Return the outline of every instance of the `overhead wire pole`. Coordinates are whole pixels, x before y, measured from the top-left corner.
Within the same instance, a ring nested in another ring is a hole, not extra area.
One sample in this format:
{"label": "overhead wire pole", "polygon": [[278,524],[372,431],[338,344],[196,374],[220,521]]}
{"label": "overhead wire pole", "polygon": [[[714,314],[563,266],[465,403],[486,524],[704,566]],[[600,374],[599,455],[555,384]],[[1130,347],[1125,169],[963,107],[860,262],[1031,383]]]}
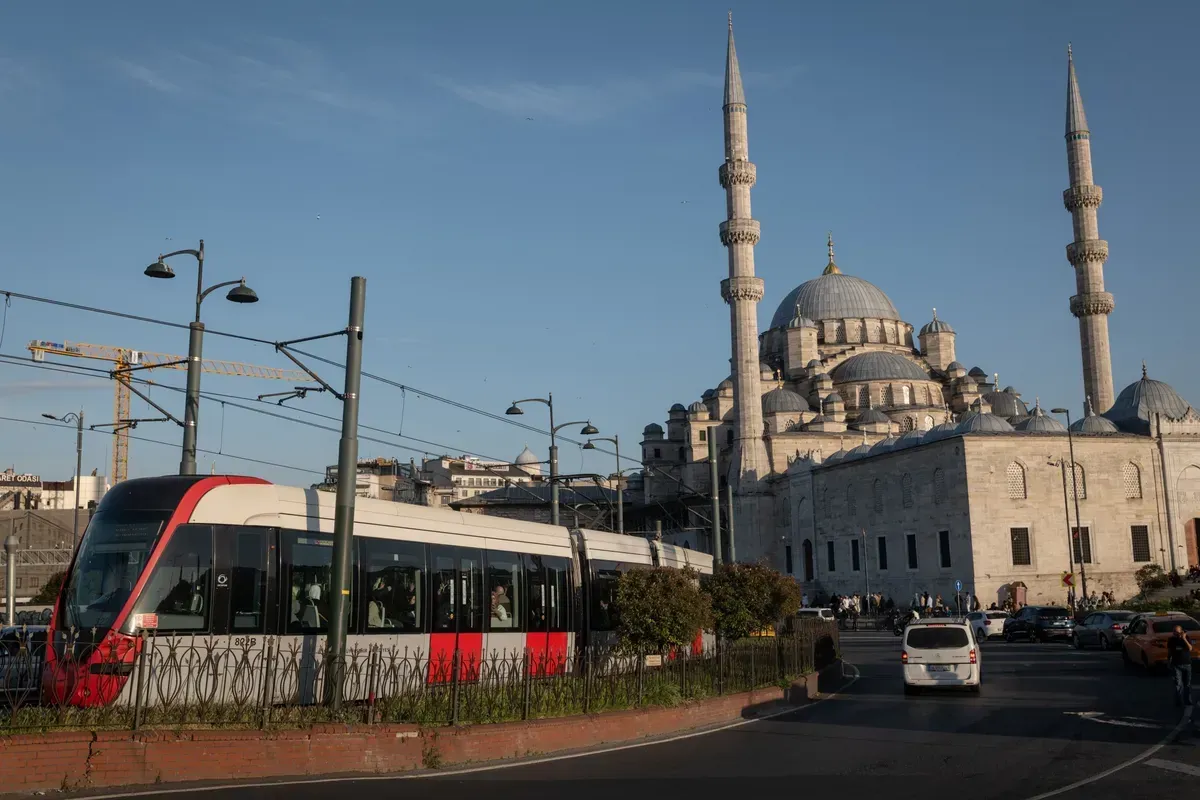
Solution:
{"label": "overhead wire pole", "polygon": [[357,434],[360,392],[365,308],[365,277],[353,277],[351,281],[349,320],[347,328],[346,363],[344,382],[342,428],[339,444],[338,471],[335,511],[331,590],[331,612],[326,651],[326,663],[332,657],[335,673],[331,700],[334,708],[340,708],[342,702],[346,643],[350,606],[352,541],[356,495],[358,445]]}

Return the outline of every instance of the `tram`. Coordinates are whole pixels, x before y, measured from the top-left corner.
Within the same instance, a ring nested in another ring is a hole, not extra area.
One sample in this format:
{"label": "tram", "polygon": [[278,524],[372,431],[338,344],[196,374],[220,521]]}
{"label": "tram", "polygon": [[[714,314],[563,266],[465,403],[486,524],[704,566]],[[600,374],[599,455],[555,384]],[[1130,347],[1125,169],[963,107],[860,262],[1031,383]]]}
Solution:
{"label": "tram", "polygon": [[[107,492],[86,530],[53,611],[42,683],[44,699],[61,704],[90,706],[132,702],[131,676],[143,641],[167,648],[153,658],[175,659],[180,638],[203,642],[207,658],[191,655],[192,668],[213,670],[212,652],[251,654],[305,654],[310,662],[324,640],[329,624],[335,497],[332,493],[277,485],[246,476],[166,476],[125,481]],[[425,682],[449,681],[454,663],[461,679],[475,679],[484,660],[516,656],[530,670],[542,675],[570,669],[577,647],[614,641],[616,584],[623,571],[657,565],[712,573],[711,555],[639,537],[568,528],[377,500],[357,499],[355,509],[348,653],[371,651],[398,653]]]}

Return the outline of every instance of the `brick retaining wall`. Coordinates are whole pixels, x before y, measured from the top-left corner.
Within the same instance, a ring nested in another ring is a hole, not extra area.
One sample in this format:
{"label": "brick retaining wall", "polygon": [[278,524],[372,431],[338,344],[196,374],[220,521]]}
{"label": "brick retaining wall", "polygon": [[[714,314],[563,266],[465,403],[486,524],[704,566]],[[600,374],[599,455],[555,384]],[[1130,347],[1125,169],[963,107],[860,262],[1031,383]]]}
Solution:
{"label": "brick retaining wall", "polygon": [[[756,707],[783,701],[803,703],[817,695],[817,675],[799,681],[788,691],[770,688],[664,708],[632,710],[533,721],[459,727],[422,728],[414,725],[320,725],[305,729],[272,731],[240,730],[57,732],[0,737],[0,773],[5,791],[28,791],[196,781],[263,778],[320,774],[399,772],[518,758],[589,748],[611,743],[629,742],[739,720]],[[826,670],[840,671],[840,660]]]}

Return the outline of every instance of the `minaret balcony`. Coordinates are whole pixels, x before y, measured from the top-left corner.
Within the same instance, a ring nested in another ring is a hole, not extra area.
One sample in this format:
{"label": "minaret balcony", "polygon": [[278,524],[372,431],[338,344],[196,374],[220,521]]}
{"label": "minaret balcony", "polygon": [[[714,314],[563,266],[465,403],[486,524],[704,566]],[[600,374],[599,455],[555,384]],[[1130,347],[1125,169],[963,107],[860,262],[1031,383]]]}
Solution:
{"label": "minaret balcony", "polygon": [[756,182],[756,167],[754,163],[743,160],[730,160],[721,165],[719,169],[719,177],[720,185],[726,189],[734,185],[754,186]]}
{"label": "minaret balcony", "polygon": [[1095,292],[1070,297],[1070,310],[1073,316],[1078,317],[1110,314],[1115,307],[1115,301],[1113,295],[1107,292]]}
{"label": "minaret balcony", "polygon": [[760,238],[760,223],[756,220],[749,218],[739,218],[722,222],[719,227],[721,243],[727,247],[736,244],[748,244],[753,245],[757,244]]}
{"label": "minaret balcony", "polygon": [[1063,192],[1063,201],[1066,208],[1069,212],[1087,208],[1094,209],[1101,205],[1103,197],[1103,192],[1100,186],[1090,185],[1072,186]]}
{"label": "minaret balcony", "polygon": [[763,279],[752,276],[738,276],[721,281],[721,294],[726,303],[732,303],[739,300],[748,300],[757,303],[763,298],[765,285]]}
{"label": "minaret balcony", "polygon": [[1109,254],[1107,240],[1093,239],[1080,242],[1074,242],[1066,246],[1066,254],[1068,262],[1077,267],[1081,265],[1098,262],[1102,264],[1107,260]]}

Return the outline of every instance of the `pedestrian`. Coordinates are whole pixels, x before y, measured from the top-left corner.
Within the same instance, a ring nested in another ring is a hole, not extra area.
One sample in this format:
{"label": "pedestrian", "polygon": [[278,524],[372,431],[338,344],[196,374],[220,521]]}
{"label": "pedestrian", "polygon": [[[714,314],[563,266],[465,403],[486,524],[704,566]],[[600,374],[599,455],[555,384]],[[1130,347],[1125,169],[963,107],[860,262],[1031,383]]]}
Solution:
{"label": "pedestrian", "polygon": [[809,608],[809,597],[807,593],[802,594],[802,608]]}
{"label": "pedestrian", "polygon": [[1177,706],[1192,706],[1191,690],[1192,678],[1192,661],[1191,644],[1182,626],[1177,624],[1174,629],[1174,635],[1167,641],[1168,659],[1174,678],[1175,701]]}

